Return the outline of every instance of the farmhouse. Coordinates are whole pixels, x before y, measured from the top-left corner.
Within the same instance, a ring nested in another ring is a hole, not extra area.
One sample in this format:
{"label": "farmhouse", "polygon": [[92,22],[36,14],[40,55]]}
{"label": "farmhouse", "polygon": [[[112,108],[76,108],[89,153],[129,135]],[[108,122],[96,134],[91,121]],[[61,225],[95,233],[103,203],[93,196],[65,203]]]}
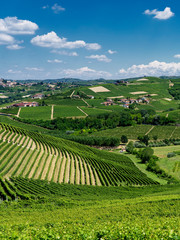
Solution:
{"label": "farmhouse", "polygon": [[93,99],[94,99],[94,96],[92,95],[87,95],[88,98]]}
{"label": "farmhouse", "polygon": [[19,102],[21,103],[16,103],[10,106],[11,107],[36,107],[40,105],[36,102]]}
{"label": "farmhouse", "polygon": [[31,97],[34,99],[41,99],[45,96],[44,95],[39,93],[40,94],[36,94]]}

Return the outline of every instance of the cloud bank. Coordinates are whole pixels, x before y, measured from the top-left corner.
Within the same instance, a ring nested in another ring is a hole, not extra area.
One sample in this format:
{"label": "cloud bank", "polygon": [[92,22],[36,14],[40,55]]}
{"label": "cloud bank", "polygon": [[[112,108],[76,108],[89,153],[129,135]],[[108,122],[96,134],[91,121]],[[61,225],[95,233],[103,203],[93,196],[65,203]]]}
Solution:
{"label": "cloud bank", "polygon": [[156,61],[153,61],[146,65],[144,64],[138,65],[134,65],[125,70],[126,69],[121,69],[119,70],[119,74],[124,77],[136,77],[145,75],[148,76],[160,76],[165,75],[167,76],[180,75],[180,62],[178,63],[173,62],[169,63]]}

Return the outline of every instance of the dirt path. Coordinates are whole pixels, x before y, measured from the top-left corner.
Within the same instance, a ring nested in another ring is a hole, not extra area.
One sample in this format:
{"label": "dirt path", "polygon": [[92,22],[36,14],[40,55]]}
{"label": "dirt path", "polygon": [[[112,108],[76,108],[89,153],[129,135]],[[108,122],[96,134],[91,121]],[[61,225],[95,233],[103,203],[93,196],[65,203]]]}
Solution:
{"label": "dirt path", "polygon": [[77,106],[77,107],[81,112],[87,116],[88,116],[88,114],[84,112],[81,108]]}
{"label": "dirt path", "polygon": [[91,106],[86,102],[88,101],[85,101],[82,97],[82,101],[83,100],[86,105],[87,103],[88,108],[89,107]]}
{"label": "dirt path", "polygon": [[18,112],[16,116],[19,117],[21,111],[21,107],[20,109],[19,107]]}
{"label": "dirt path", "polygon": [[177,125],[172,132],[169,138],[173,138],[172,137],[177,128]]}
{"label": "dirt path", "polygon": [[75,91],[75,90],[71,93],[70,97],[71,99],[73,95]]}
{"label": "dirt path", "polygon": [[154,128],[154,126],[152,126],[146,133],[145,135],[148,135]]}
{"label": "dirt path", "polygon": [[54,112],[54,105],[52,105],[51,112],[51,120],[53,120]]}

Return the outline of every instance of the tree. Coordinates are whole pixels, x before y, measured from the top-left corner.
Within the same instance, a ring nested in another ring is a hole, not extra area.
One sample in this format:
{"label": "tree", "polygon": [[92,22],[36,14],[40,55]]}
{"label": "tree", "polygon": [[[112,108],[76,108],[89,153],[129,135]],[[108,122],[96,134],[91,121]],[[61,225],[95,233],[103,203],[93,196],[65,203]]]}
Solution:
{"label": "tree", "polygon": [[145,136],[138,136],[138,140],[141,142],[143,142],[147,147],[148,145],[148,143],[150,139],[148,135],[143,135]]}
{"label": "tree", "polygon": [[146,148],[142,150],[140,158],[141,158],[142,163],[145,163],[149,161],[153,155],[154,151],[152,148],[148,147],[146,147]]}
{"label": "tree", "polygon": [[126,135],[122,135],[121,138],[121,142],[123,143],[127,143],[128,141],[128,139]]}
{"label": "tree", "polygon": [[154,135],[153,138],[156,142],[158,138],[157,135]]}
{"label": "tree", "polygon": [[127,144],[126,149],[126,151],[132,154],[134,149],[134,145],[132,141],[131,141]]}

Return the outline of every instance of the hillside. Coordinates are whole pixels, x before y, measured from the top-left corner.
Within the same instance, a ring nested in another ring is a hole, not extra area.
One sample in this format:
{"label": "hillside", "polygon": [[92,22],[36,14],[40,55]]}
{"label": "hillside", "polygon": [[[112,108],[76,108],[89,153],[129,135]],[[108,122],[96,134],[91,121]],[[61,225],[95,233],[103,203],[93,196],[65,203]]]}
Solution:
{"label": "hillside", "polygon": [[128,157],[116,154],[98,150],[76,143],[62,139],[43,135],[4,124],[0,123],[0,135],[1,139],[0,144],[0,174],[5,180],[15,176],[45,180],[61,183],[81,184],[102,186],[135,185],[141,185],[158,184],[150,179],[138,169]]}

